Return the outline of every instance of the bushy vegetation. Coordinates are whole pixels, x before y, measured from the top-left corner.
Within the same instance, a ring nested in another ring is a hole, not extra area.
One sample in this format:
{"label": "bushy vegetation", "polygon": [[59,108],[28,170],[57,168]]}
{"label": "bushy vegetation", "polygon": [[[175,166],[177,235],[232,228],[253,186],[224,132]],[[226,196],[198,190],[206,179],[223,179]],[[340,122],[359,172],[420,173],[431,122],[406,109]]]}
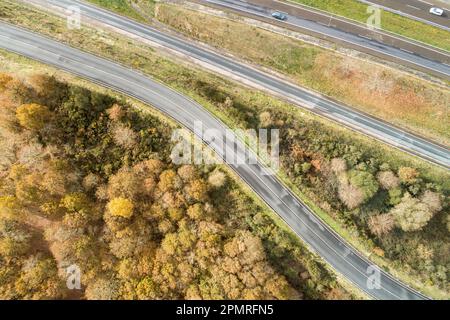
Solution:
{"label": "bushy vegetation", "polygon": [[[344,298],[350,297],[336,282],[333,276],[300,244],[298,239],[277,225],[268,211],[245,193],[225,168],[218,166],[173,165],[170,160],[172,125],[157,117],[130,107],[127,102],[82,87],[66,84],[46,75],[34,75],[24,80],[2,73],[0,77],[0,129],[2,154],[0,164],[0,297],[6,299],[80,298],[95,299],[255,299]],[[66,288],[66,268],[75,264],[80,268],[82,289],[74,293]],[[129,137],[117,139],[118,128]]]}

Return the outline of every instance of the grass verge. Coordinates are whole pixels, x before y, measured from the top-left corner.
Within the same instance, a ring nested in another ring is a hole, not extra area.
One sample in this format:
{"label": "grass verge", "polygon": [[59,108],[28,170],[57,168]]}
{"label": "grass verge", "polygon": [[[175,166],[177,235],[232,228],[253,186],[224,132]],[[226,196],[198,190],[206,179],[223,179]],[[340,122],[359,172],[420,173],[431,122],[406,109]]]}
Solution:
{"label": "grass verge", "polygon": [[[140,5],[144,2],[145,3],[153,4],[153,1],[149,0],[150,1],[146,1],[138,0],[140,1],[117,0],[87,0],[94,4],[105,8],[115,12],[119,14],[124,15],[141,22],[145,22],[147,14],[141,11]],[[148,14],[152,14],[152,10],[148,10]],[[149,6],[148,9],[152,9]]]}

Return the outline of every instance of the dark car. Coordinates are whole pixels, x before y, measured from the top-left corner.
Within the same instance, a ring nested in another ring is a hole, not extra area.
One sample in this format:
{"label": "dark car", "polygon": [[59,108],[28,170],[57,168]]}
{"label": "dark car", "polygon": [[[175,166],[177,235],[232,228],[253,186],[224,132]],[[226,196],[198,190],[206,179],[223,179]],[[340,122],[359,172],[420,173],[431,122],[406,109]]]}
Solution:
{"label": "dark car", "polygon": [[272,12],[272,17],[279,20],[285,20],[287,19],[287,15],[284,14],[280,12],[274,12],[273,14]]}

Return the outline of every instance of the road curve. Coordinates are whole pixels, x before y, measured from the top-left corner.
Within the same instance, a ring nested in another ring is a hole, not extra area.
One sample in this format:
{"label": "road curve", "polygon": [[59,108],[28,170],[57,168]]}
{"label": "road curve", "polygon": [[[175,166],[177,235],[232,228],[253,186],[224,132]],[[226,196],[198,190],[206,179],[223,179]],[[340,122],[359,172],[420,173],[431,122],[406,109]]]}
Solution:
{"label": "road curve", "polygon": [[[0,22],[0,47],[70,72],[138,99],[155,107],[175,119],[188,129],[193,130],[194,121],[202,120],[204,129],[215,129],[220,135],[208,143],[223,159],[224,153],[219,147],[221,138],[225,136],[226,126],[216,119],[196,102],[141,74],[99,57],[78,50],[37,34]],[[375,266],[363,257],[321,221],[285,187],[269,169],[260,163],[252,164],[245,163],[239,165],[227,163],[292,229],[314,251],[332,266],[335,270],[373,298],[380,299],[427,299],[422,294],[406,286]],[[225,138],[227,160],[231,155],[242,158],[246,151],[243,144],[239,141],[232,143]],[[373,273],[379,271],[379,286],[374,286],[370,279],[375,279]]]}
{"label": "road curve", "polygon": [[[405,131],[382,121],[327,99],[294,85],[258,70],[211,51],[206,50],[193,43],[164,33],[156,29],[81,1],[73,0],[41,0],[40,2],[49,6],[53,5],[64,9],[72,5],[78,6],[81,10],[82,16],[92,19],[151,41],[165,47],[181,53],[212,66],[217,70],[222,70],[233,75],[265,89],[286,99],[301,107],[304,107],[315,113],[344,125],[366,135],[374,137],[395,147],[444,167],[450,168],[450,151],[444,147]],[[450,75],[450,65],[447,70]]]}

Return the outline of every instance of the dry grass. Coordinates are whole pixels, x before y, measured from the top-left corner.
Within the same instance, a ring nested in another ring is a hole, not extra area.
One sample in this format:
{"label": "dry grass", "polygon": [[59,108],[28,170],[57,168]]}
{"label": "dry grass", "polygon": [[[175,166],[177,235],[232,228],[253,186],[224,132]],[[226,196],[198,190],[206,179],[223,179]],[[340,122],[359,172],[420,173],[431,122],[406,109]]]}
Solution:
{"label": "dry grass", "polygon": [[320,92],[361,110],[445,144],[450,144],[450,131],[447,126],[450,121],[450,91],[445,88],[376,63],[342,55],[332,51],[313,46],[291,38],[234,21],[202,13],[172,5],[160,4],[155,11],[156,18],[188,36],[226,50],[233,54],[252,62],[271,68],[290,76],[299,84]]}

